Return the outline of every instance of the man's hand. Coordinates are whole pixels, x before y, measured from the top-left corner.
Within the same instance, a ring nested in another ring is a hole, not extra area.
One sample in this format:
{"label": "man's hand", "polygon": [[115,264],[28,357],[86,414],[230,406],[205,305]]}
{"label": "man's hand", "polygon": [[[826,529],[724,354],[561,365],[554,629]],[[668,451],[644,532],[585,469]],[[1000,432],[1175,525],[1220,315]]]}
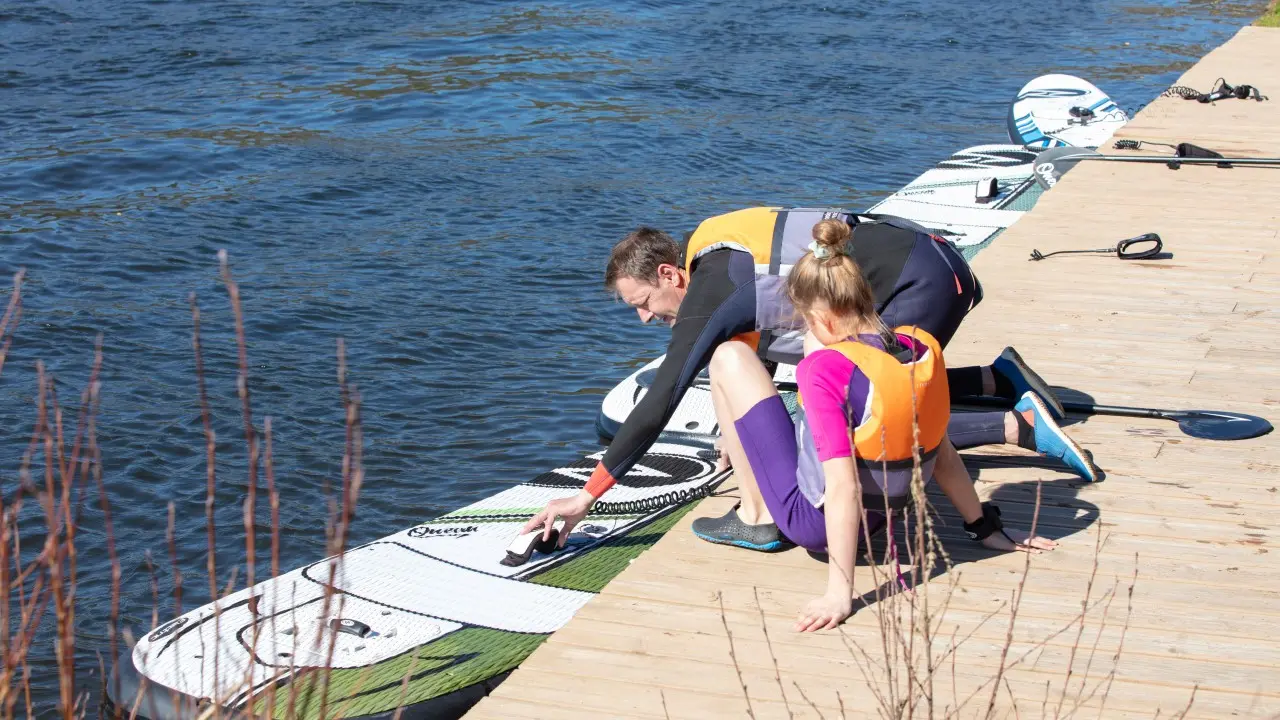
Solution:
{"label": "man's hand", "polygon": [[720,473],[730,468],[732,464],[731,459],[724,447],[724,436],[720,435],[716,440],[714,444],[714,448],[717,454],[716,467],[716,472]]}
{"label": "man's hand", "polygon": [[562,548],[573,529],[588,513],[596,498],[584,490],[571,497],[557,499],[549,502],[545,508],[530,519],[523,528],[522,533],[530,532],[542,526],[542,541],[548,540],[557,517],[564,521],[558,540],[558,547]]}

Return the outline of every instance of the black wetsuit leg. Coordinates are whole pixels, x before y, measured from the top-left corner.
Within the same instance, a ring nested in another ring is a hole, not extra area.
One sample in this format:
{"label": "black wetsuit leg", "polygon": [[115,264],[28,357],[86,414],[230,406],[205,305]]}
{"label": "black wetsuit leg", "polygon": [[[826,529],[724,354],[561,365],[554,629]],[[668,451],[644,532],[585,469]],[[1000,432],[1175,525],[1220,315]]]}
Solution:
{"label": "black wetsuit leg", "polygon": [[[881,310],[882,318],[889,327],[918,326],[933,335],[944,348],[955,334],[970,309],[981,299],[980,288],[973,273],[958,251],[948,243],[943,243],[918,234],[915,247],[903,268],[897,287]],[[948,433],[957,449],[1004,443],[1004,411],[958,412],[952,414],[948,427]],[[980,369],[972,368],[948,368],[947,372],[951,398],[982,394]]]}

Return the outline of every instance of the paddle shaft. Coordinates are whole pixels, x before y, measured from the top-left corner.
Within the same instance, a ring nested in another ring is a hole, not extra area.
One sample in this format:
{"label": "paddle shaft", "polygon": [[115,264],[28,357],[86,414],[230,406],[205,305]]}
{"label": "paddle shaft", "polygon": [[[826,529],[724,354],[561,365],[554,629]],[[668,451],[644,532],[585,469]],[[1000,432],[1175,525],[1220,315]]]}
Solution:
{"label": "paddle shaft", "polygon": [[1231,157],[1217,158],[1150,156],[1134,156],[1086,155],[1074,156],[1069,155],[1055,158],[1054,161],[1080,161],[1084,160],[1141,163],[1148,163],[1202,165],[1217,165],[1230,164],[1234,165],[1275,166],[1280,165],[1280,158],[1235,158]]}
{"label": "paddle shaft", "polygon": [[[1134,407],[1099,405],[1084,403],[1062,402],[1063,407],[1067,412],[1085,415],[1104,415],[1149,418],[1167,418],[1172,419],[1177,413],[1173,411]],[[969,396],[957,399],[957,404],[1011,409],[1016,401],[1001,398]]]}

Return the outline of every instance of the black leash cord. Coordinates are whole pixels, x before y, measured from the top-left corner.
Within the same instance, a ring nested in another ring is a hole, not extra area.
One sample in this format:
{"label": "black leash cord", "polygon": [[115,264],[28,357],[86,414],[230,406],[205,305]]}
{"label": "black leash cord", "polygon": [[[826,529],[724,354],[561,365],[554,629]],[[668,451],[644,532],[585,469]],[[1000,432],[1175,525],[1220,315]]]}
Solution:
{"label": "black leash cord", "polygon": [[1116,140],[1113,146],[1116,149],[1130,149],[1134,150],[1139,149],[1145,146],[1161,146],[1176,150],[1176,146],[1172,144],[1138,140],[1133,140],[1125,139],[1125,140]]}
{"label": "black leash cord", "polygon": [[1084,250],[1067,250],[1042,253],[1034,248],[1031,254],[1030,260],[1036,261],[1045,259],[1054,255],[1065,254],[1090,253],[1115,253],[1118,258],[1124,260],[1132,260],[1153,258],[1161,252],[1163,246],[1161,238],[1155,233],[1148,233],[1143,235],[1119,241],[1116,246],[1108,248]]}
{"label": "black leash cord", "polygon": [[689,489],[669,492],[658,496],[630,501],[597,501],[587,515],[642,515],[669,507],[681,505],[711,495],[727,475],[727,473],[717,480],[713,478],[704,485]]}
{"label": "black leash cord", "polygon": [[1186,100],[1195,100],[1201,103],[1208,103],[1233,97],[1242,100],[1251,98],[1259,102],[1269,99],[1255,87],[1245,84],[1233,86],[1225,82],[1225,78],[1219,77],[1207,94],[1186,86],[1172,86],[1162,93],[1161,97],[1180,97]]}

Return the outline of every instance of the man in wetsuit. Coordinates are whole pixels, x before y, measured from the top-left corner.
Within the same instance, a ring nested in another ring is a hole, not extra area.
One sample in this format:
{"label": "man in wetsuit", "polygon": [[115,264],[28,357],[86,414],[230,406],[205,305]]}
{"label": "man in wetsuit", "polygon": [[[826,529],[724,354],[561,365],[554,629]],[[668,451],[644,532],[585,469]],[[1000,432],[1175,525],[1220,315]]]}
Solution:
{"label": "man in wetsuit", "polygon": [[[583,491],[576,496],[554,500],[526,524],[525,533],[541,525],[547,537],[557,516],[565,521],[561,543],[599,497],[648,452],[696,376],[707,366],[716,347],[733,338],[755,346],[763,362],[797,362],[803,354],[804,325],[785,297],[785,273],[807,248],[814,223],[835,216],[853,225],[852,253],[871,285],[881,317],[888,327],[919,325],[945,346],[982,293],[972,270],[953,246],[909,221],[891,217],[859,215],[840,210],[752,208],[707,219],[690,235],[683,247],[659,230],[642,226],[614,246],[606,271],[605,285],[635,309],[643,323],[656,319],[673,327],[672,338],[652,385],[621,426]],[[1063,409],[1046,384],[1008,347],[991,366],[948,369],[948,380],[953,396],[992,395],[1015,399],[1030,391],[1042,401],[1020,412],[955,413],[947,431],[956,448],[1011,442],[1064,461],[1085,479],[1096,480],[1098,473],[1087,454],[1056,426]]]}

